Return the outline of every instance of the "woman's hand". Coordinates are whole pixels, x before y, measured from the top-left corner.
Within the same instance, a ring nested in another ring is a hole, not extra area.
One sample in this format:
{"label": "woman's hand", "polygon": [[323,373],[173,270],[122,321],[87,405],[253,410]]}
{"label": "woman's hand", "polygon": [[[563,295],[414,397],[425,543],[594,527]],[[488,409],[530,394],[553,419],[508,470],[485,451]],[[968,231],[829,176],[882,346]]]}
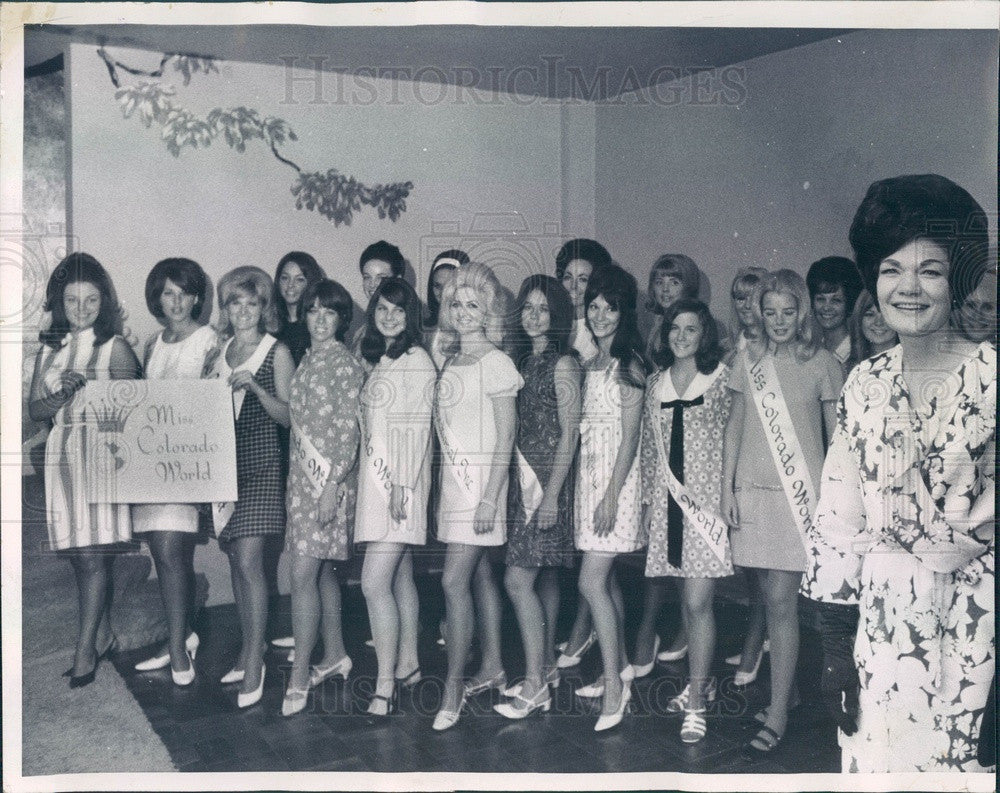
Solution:
{"label": "woman's hand", "polygon": [[617,512],[617,496],[608,491],[605,494],[594,513],[594,532],[599,537],[603,537],[608,535],[613,531]]}
{"label": "woman's hand", "polygon": [[496,506],[490,502],[483,500],[478,505],[475,512],[473,524],[474,531],[476,535],[488,534],[494,530],[496,511]]}
{"label": "woman's hand", "polygon": [[318,508],[318,521],[322,526],[334,520],[337,510],[343,498],[339,483],[328,483],[324,488],[319,499]]}
{"label": "woman's hand", "polygon": [[724,483],[722,487],[721,500],[720,506],[723,518],[732,530],[739,530],[739,514],[737,502],[733,487]]}
{"label": "woman's hand", "polygon": [[392,484],[391,488],[389,506],[390,515],[394,521],[399,522],[407,519],[406,505],[409,499],[404,486]]}
{"label": "woman's hand", "polygon": [[228,381],[233,390],[247,389],[256,393],[260,388],[259,384],[255,381],[253,373],[247,370],[239,370],[233,372],[229,377]]}
{"label": "woman's hand", "polygon": [[533,517],[537,529],[542,530],[549,530],[557,523],[558,517],[558,506],[554,499],[549,499],[547,493],[545,493]]}
{"label": "woman's hand", "polygon": [[643,504],[641,513],[640,522],[641,528],[644,535],[648,537],[652,519],[652,507],[648,504]]}
{"label": "woman's hand", "polygon": [[86,385],[87,380],[84,374],[73,370],[68,370],[61,373],[59,382],[60,386],[58,390],[54,395],[62,399],[67,402],[74,396],[76,392]]}

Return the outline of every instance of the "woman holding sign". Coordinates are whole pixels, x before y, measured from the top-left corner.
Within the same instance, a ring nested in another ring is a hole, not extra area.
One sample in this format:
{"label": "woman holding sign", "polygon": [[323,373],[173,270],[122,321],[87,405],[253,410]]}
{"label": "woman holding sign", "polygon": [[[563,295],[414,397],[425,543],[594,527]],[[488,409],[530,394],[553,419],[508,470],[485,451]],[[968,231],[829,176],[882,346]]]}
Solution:
{"label": "woman holding sign", "polygon": [[590,608],[602,655],[604,672],[602,681],[577,689],[578,696],[603,697],[602,713],[594,729],[599,732],[620,724],[629,700],[634,671],[628,663],[624,646],[624,604],[613,566],[616,555],[637,550],[646,545],[640,522],[641,499],[638,449],[646,372],[642,340],[636,324],[637,287],[634,278],[616,264],[597,270],[587,286],[584,299],[586,323],[596,341],[598,353],[587,362],[582,403],[580,456],[575,495],[575,547],[583,553],[578,589]]}
{"label": "woman holding sign", "polygon": [[851,224],[850,237],[863,279],[900,344],[861,363],[851,372],[837,406],[837,422],[823,472],[822,496],[809,538],[810,554],[802,591],[819,602],[824,654],[822,696],[840,728],[843,772],[984,771],[975,754],[981,731],[991,726],[983,716],[995,670],[995,506],[996,350],[989,342],[972,342],[949,324],[949,317],[979,281],[987,266],[988,226],[985,213],[967,191],[940,175],[918,175],[885,179],[871,185]]}
{"label": "woman holding sign", "polygon": [[259,268],[243,265],[222,276],[217,286],[223,335],[228,337],[215,363],[215,375],[225,379],[232,386],[235,421],[238,501],[233,505],[216,505],[213,514],[220,546],[229,556],[234,595],[242,631],[242,646],[236,666],[222,678],[224,683],[243,682],[237,701],[241,708],[257,703],[262,695],[265,670],[263,656],[269,597],[263,561],[266,537],[285,533],[285,475],[281,457],[280,428],[289,426],[289,387],[295,364],[288,349],[270,334],[278,329],[271,278]]}
{"label": "woman holding sign", "polygon": [[[191,629],[194,570],[192,564],[193,538],[198,528],[198,511],[194,504],[137,504],[132,507],[133,530],[147,540],[156,568],[157,578],[169,628],[167,651],[136,665],[137,671],[148,671],[169,665],[174,684],[184,686],[194,682],[195,670],[193,661],[200,639]],[[199,323],[206,302],[207,276],[196,262],[183,258],[170,258],[157,263],[147,277],[145,292],[147,306],[154,317],[165,324],[165,329],[153,337],[147,346],[144,370],[146,379],[186,378],[197,379],[203,375],[206,362],[216,346],[217,336],[212,327]]]}
{"label": "woman holding sign", "polygon": [[[311,344],[291,381],[289,406],[291,427],[289,477],[287,495],[288,526],[285,547],[291,557],[292,615],[295,657],[281,710],[286,717],[304,710],[309,689],[336,675],[346,679],[353,664],[342,643],[340,585],[334,568],[335,562],[349,559],[356,500],[356,463],[359,437],[357,417],[359,395],[363,377],[362,368],[343,343],[354,309],[349,293],[336,281],[325,279],[307,290],[302,300]],[[320,627],[323,640],[323,660],[310,669],[310,661]]]}
{"label": "woman holding sign", "polygon": [[[86,686],[95,679],[96,667],[113,642],[108,624],[109,592],[114,546],[131,538],[130,514],[128,504],[88,503],[86,434],[96,421],[79,393],[89,380],[134,379],[140,375],[139,361],[121,335],[121,313],[110,278],[99,262],[87,253],[74,253],[62,260],[53,271],[46,289],[46,310],[51,312],[51,324],[39,334],[43,345],[35,362],[28,407],[32,421],[53,421],[46,443],[44,476],[49,540],[51,549],[65,553],[73,569],[79,593],[79,626],[73,665],[66,673],[71,688]],[[110,639],[100,652],[96,646],[101,627]]]}
{"label": "woman holding sign", "polygon": [[421,304],[413,288],[401,278],[384,278],[370,300],[360,352],[373,367],[361,395],[361,434],[356,542],[367,542],[362,579],[379,667],[375,693],[367,711],[372,716],[387,716],[394,707],[397,682],[409,688],[421,678],[417,653],[418,607],[410,546],[426,544],[427,506],[430,484],[430,437],[436,367],[428,354],[420,345]]}
{"label": "woman holding sign", "polygon": [[[515,397],[524,382],[510,358],[499,349],[506,306],[502,289],[491,269],[482,264],[471,263],[459,269],[446,284],[442,297],[442,349],[448,358],[436,386],[436,426],[442,449],[441,491],[438,515],[438,537],[447,544],[443,581],[446,603],[448,667],[441,707],[433,723],[433,730],[446,730],[457,722],[467,697],[506,685],[500,649],[501,599],[486,550],[505,543],[508,476],[515,431]],[[483,655],[480,671],[467,685],[464,681],[476,610],[483,627],[480,633]],[[474,585],[476,598],[474,611],[471,589]]]}
{"label": "woman holding sign", "polygon": [[660,369],[647,380],[641,450],[643,507],[642,521],[649,536],[646,577],[676,576],[682,578],[682,614],[689,647],[690,681],[681,694],[670,701],[668,711],[685,713],[680,735],[684,743],[696,743],[706,735],[706,702],[715,698],[715,690],[708,678],[715,639],[713,596],[715,579],[733,574],[727,527],[719,514],[723,434],[733,395],[727,387],[730,371],[721,361],[723,353],[717,337],[716,323],[704,302],[681,298],[664,315],[660,342],[653,346],[653,361]]}
{"label": "woman holding sign", "polygon": [[823,453],[823,422],[828,438],[833,431],[834,405],[842,384],[841,364],[822,346],[813,322],[808,291],[801,275],[785,268],[765,276],[754,294],[753,313],[759,331],[736,357],[728,386],[735,393],[726,427],[721,512],[730,525],[733,563],[756,570],[763,590],[771,652],[771,703],[758,717],[764,723],[748,747],[753,752],[770,752],[781,742],[787,723],[798,653],[799,631],[797,602],[799,586],[806,566],[805,536],[815,512]]}
{"label": "woman holding sign", "polygon": [[573,463],[578,445],[582,370],[570,340],[574,311],[570,296],[557,280],[547,275],[532,275],[523,282],[516,303],[521,326],[516,345],[519,369],[525,384],[516,397],[518,422],[514,469],[510,484],[510,524],[505,585],[516,611],[526,654],[525,682],[504,692],[514,700],[494,706],[505,717],[518,720],[539,709],[548,711],[552,703],[548,687],[558,688],[559,671],[555,664],[554,637],[559,604],[559,568],[573,566]]}

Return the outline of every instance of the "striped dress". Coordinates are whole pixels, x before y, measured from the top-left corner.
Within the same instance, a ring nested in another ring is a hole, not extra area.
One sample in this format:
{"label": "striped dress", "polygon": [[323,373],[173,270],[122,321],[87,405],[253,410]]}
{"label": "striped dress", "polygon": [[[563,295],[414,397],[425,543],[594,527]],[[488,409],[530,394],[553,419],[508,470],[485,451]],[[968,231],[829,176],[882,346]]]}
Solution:
{"label": "striped dress", "polygon": [[[85,453],[88,433],[96,430],[92,422],[88,423],[81,390],[56,413],[46,444],[44,472],[48,533],[52,550],[61,550],[111,544],[130,540],[132,532],[129,504],[87,503],[87,466]],[[67,334],[59,351],[44,345],[38,355],[45,356],[40,367],[46,389],[53,393],[59,390],[61,376],[68,371],[82,372],[88,380],[110,380],[110,360],[116,336],[96,348],[94,330],[90,328],[75,334]]]}

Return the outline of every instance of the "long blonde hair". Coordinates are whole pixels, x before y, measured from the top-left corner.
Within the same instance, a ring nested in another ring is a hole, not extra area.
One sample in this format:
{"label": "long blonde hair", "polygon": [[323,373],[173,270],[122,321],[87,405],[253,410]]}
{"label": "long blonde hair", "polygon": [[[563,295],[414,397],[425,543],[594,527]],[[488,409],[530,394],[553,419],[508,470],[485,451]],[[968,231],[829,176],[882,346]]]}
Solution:
{"label": "long blonde hair", "polygon": [[455,270],[444,284],[440,306],[439,323],[442,353],[449,356],[455,354],[459,348],[459,336],[454,326],[451,305],[457,290],[464,288],[472,289],[478,297],[484,309],[484,332],[487,339],[498,348],[502,348],[504,339],[503,325],[507,312],[506,296],[498,280],[492,270],[486,264],[472,262]]}
{"label": "long blonde hair", "polygon": [[763,277],[754,292],[753,313],[754,317],[753,338],[749,340],[748,352],[758,360],[766,353],[769,343],[764,324],[762,309],[763,298],[770,293],[786,294],[794,298],[797,305],[796,330],[793,345],[793,354],[801,362],[811,359],[817,351],[819,335],[812,312],[810,297],[805,280],[797,272],[787,269],[780,269]]}

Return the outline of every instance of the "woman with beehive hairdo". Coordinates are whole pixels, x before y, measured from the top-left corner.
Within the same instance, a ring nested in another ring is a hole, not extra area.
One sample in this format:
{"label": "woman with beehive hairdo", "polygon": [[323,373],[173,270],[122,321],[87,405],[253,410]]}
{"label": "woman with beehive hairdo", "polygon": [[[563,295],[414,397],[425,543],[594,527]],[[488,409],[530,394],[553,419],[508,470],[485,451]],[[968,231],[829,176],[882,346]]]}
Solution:
{"label": "woman with beehive hairdo", "polygon": [[824,654],[822,696],[839,726],[843,770],[870,773],[914,771],[980,771],[975,752],[995,666],[994,572],[996,355],[989,342],[973,343],[948,325],[952,311],[978,282],[986,266],[987,226],[983,210],[965,189],[937,174],[889,178],[872,184],[851,225],[850,236],[862,277],[901,344],[861,363],[851,373],[839,399],[835,429],[823,472],[820,504],[808,537],[808,562],[802,591],[819,602]]}

